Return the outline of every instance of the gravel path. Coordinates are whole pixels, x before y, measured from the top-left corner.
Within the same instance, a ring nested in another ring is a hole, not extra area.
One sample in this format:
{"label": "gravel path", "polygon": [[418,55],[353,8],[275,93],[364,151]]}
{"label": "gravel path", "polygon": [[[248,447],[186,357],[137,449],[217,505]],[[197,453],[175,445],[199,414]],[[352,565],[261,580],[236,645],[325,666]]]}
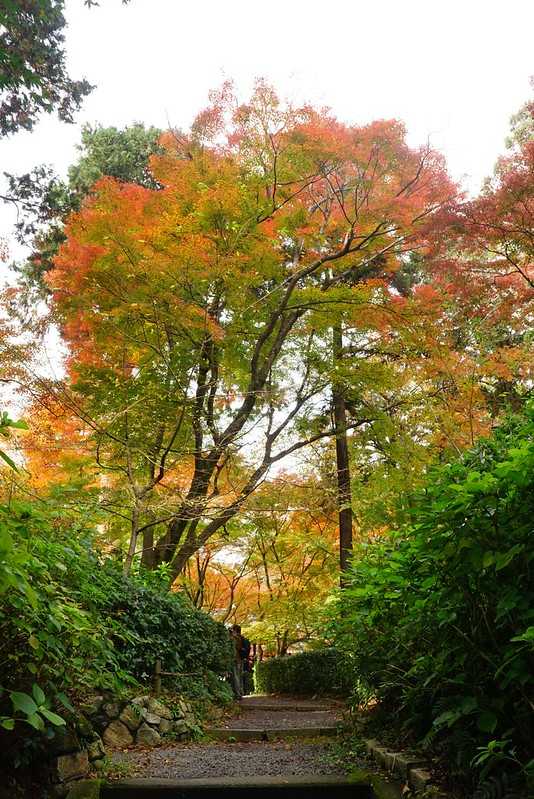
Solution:
{"label": "gravel path", "polygon": [[[293,740],[289,741],[252,742],[180,743],[165,745],[149,750],[132,749],[114,753],[113,762],[130,777],[147,777],[185,779],[194,779],[203,777],[321,775],[343,775],[343,770],[329,761],[330,744],[324,740],[306,741]],[[219,728],[233,730],[245,729],[280,730],[308,727],[312,736],[314,728],[333,726],[340,720],[343,707],[340,703],[325,701],[282,699],[275,697],[248,697],[236,706],[233,713],[224,717],[218,724]]]}
{"label": "gravel path", "polygon": [[128,765],[128,777],[155,777],[181,779],[191,779],[208,777],[253,776],[284,776],[313,774],[317,775],[336,774],[341,776],[344,772],[338,766],[330,764],[327,759],[329,748],[327,744],[317,743],[251,742],[253,743],[182,744],[145,751],[132,750],[114,753],[113,762]]}
{"label": "gravel path", "polygon": [[328,698],[318,699],[291,697],[272,695],[258,695],[248,695],[239,703],[239,707],[248,709],[259,708],[273,708],[275,705],[277,709],[296,709],[300,711],[307,711],[325,710],[338,708],[343,708],[344,704],[342,701]]}

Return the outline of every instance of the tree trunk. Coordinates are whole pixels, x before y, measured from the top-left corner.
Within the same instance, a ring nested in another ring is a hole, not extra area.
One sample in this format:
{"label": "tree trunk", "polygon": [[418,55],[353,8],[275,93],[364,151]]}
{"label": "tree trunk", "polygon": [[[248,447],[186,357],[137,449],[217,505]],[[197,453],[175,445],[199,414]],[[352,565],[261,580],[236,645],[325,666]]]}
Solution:
{"label": "tree trunk", "polygon": [[[344,575],[349,565],[352,552],[352,530],[353,524],[352,501],[347,433],[346,406],[342,381],[338,380],[334,377],[332,388],[332,399],[334,426],[336,435],[336,464],[338,499],[339,529],[339,541],[340,583],[342,588],[344,584]],[[335,368],[341,365],[343,356],[342,337],[342,327],[340,322],[332,330],[333,362]]]}
{"label": "tree trunk", "polygon": [[136,503],[136,505],[132,512],[131,523],[131,531],[128,551],[123,566],[123,575],[128,576],[131,570],[136,551],[138,535],[139,517],[139,511]]}
{"label": "tree trunk", "polygon": [[149,571],[155,568],[154,536],[154,527],[149,527],[143,531],[143,546],[141,560],[142,566]]}

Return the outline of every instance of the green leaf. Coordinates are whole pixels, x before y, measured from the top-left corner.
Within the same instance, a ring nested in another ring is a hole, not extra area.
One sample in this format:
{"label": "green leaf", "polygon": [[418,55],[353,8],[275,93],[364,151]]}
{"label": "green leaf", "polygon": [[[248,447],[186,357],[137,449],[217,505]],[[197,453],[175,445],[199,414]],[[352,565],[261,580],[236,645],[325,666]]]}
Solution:
{"label": "green leaf", "polygon": [[534,642],[534,626],[529,626],[524,633],[518,636],[514,637],[510,640],[516,642],[522,641],[529,642]]}
{"label": "green leaf", "polygon": [[61,717],[55,713],[45,708],[41,708],[40,713],[49,721],[56,726],[66,726],[66,721]]}
{"label": "green leaf", "polygon": [[43,731],[45,727],[44,722],[41,716],[37,712],[27,717],[25,721],[29,724],[35,729],[39,731]]}
{"label": "green leaf", "polygon": [[478,707],[478,701],[476,697],[469,696],[463,698],[461,702],[461,709],[463,714],[469,714]]}
{"label": "green leaf", "polygon": [[493,733],[497,725],[498,721],[497,716],[491,711],[484,711],[478,716],[477,723],[478,727],[481,731],[489,733]]}
{"label": "green leaf", "polygon": [[41,688],[37,684],[33,684],[32,689],[32,693],[34,698],[37,705],[42,705],[45,703],[46,699],[45,695]]}
{"label": "green leaf", "polygon": [[15,720],[12,718],[7,717],[0,719],[0,726],[7,730],[13,730],[15,725]]}
{"label": "green leaf", "polygon": [[0,458],[4,460],[14,471],[19,471],[18,467],[17,466],[13,460],[2,450],[0,450]]}
{"label": "green leaf", "polygon": [[29,716],[33,715],[38,712],[38,708],[32,697],[25,693],[19,692],[10,692],[10,696],[14,709],[19,711]]}
{"label": "green leaf", "polygon": [[521,553],[524,549],[523,545],[517,544],[510,549],[506,552],[502,553],[498,553],[495,558],[496,567],[496,571],[499,571],[507,566],[517,555]]}
{"label": "green leaf", "polygon": [[23,429],[25,430],[29,429],[28,424],[23,420],[20,420],[16,421],[11,421],[9,426],[12,428],[19,429]]}
{"label": "green leaf", "polygon": [[62,692],[61,692],[56,695],[56,697],[66,709],[72,712],[74,712],[74,708],[73,706],[66,695]]}
{"label": "green leaf", "polygon": [[433,723],[435,727],[440,727],[446,724],[449,727],[453,725],[461,716],[461,712],[454,710],[450,710],[442,713],[435,719]]}

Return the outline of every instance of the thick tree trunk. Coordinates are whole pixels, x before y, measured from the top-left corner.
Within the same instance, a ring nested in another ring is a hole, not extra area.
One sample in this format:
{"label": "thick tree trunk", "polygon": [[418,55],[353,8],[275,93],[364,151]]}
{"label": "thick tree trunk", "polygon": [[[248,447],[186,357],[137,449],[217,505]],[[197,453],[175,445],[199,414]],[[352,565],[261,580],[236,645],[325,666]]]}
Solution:
{"label": "thick tree trunk", "polygon": [[[338,498],[339,532],[339,539],[340,583],[343,588],[344,576],[349,564],[352,552],[352,531],[353,525],[352,502],[347,432],[346,406],[342,382],[334,378],[332,389],[333,418],[336,436],[336,463]],[[342,340],[342,327],[340,323],[333,328],[332,340],[333,346],[333,360],[334,368],[341,365],[343,353]]]}

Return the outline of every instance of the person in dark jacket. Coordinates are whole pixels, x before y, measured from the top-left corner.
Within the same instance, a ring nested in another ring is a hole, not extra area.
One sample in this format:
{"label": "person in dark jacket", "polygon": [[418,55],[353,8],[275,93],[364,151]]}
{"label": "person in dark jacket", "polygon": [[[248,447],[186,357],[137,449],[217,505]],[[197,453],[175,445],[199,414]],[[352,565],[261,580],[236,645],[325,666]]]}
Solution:
{"label": "person in dark jacket", "polygon": [[250,642],[241,634],[241,628],[238,624],[234,624],[231,628],[230,635],[234,644],[234,659],[231,678],[232,678],[232,686],[235,698],[239,700],[243,698],[244,692],[244,674],[245,670],[248,666],[250,651]]}

